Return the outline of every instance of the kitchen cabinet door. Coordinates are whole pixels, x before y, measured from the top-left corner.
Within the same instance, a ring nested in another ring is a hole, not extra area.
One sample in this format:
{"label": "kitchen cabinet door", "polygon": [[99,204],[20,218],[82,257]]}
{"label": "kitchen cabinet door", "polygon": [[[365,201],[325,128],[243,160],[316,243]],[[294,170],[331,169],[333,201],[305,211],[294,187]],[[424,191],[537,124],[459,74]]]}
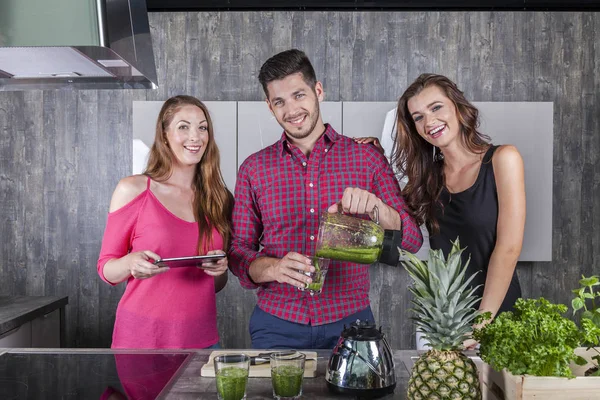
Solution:
{"label": "kitchen cabinet door", "polygon": [[10,348],[31,347],[32,337],[32,322],[28,322],[12,330],[7,332],[0,336],[0,348]]}
{"label": "kitchen cabinet door", "polygon": [[31,347],[38,348],[60,348],[60,310],[56,310],[43,316],[31,321]]}

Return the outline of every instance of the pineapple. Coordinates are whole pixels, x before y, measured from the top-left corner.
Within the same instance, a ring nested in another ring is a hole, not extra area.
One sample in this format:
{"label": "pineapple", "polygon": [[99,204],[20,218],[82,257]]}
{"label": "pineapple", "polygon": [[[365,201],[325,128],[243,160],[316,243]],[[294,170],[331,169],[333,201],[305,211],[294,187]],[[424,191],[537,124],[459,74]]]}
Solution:
{"label": "pineapple", "polygon": [[431,348],[415,362],[409,381],[407,398],[411,400],[458,399],[482,399],[477,369],[473,361],[462,353],[463,341],[470,338],[471,324],[480,313],[472,307],[479,299],[474,293],[476,289],[468,286],[473,276],[464,281],[468,261],[462,266],[461,253],[465,250],[460,248],[458,237],[446,261],[441,250],[430,250],[427,263],[422,262],[412,254],[402,251],[407,259],[401,262],[415,283],[410,289],[414,296],[413,319]]}

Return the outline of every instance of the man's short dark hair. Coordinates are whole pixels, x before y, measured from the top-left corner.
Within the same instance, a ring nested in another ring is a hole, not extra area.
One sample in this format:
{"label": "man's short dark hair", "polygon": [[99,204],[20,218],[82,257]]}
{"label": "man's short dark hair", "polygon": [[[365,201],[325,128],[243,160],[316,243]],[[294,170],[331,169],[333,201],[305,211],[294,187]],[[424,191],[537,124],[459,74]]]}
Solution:
{"label": "man's short dark hair", "polygon": [[301,72],[304,82],[314,90],[317,81],[314,69],[310,61],[304,52],[296,49],[291,49],[279,53],[268,59],[262,66],[259,73],[258,78],[268,98],[268,94],[267,86],[270,82],[283,79],[288,76],[296,73]]}

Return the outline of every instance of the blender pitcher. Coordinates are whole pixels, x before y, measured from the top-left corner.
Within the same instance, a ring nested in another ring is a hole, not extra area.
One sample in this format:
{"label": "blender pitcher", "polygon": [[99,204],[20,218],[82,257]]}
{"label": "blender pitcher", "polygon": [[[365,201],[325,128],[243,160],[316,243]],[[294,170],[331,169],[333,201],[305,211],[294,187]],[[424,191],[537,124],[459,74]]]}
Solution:
{"label": "blender pitcher", "polygon": [[399,260],[399,253],[398,248],[402,241],[402,231],[385,230],[378,224],[378,209],[374,207],[374,221],[361,219],[340,213],[330,213],[326,211],[321,214],[316,247],[316,256],[335,260],[352,262],[362,264],[371,264],[377,261],[396,266]]}

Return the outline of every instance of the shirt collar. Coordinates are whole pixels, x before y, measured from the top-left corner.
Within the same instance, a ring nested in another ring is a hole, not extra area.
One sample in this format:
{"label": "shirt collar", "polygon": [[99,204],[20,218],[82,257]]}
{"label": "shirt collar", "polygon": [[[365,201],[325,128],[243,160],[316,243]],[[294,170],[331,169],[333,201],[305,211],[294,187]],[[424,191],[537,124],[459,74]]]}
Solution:
{"label": "shirt collar", "polygon": [[[326,145],[330,143],[336,142],[340,138],[340,134],[333,129],[330,124],[326,123],[325,126],[325,130],[323,134],[318,140],[325,140]],[[281,155],[284,156],[286,152],[290,152],[289,146],[291,145],[284,131],[278,143],[279,150]]]}

